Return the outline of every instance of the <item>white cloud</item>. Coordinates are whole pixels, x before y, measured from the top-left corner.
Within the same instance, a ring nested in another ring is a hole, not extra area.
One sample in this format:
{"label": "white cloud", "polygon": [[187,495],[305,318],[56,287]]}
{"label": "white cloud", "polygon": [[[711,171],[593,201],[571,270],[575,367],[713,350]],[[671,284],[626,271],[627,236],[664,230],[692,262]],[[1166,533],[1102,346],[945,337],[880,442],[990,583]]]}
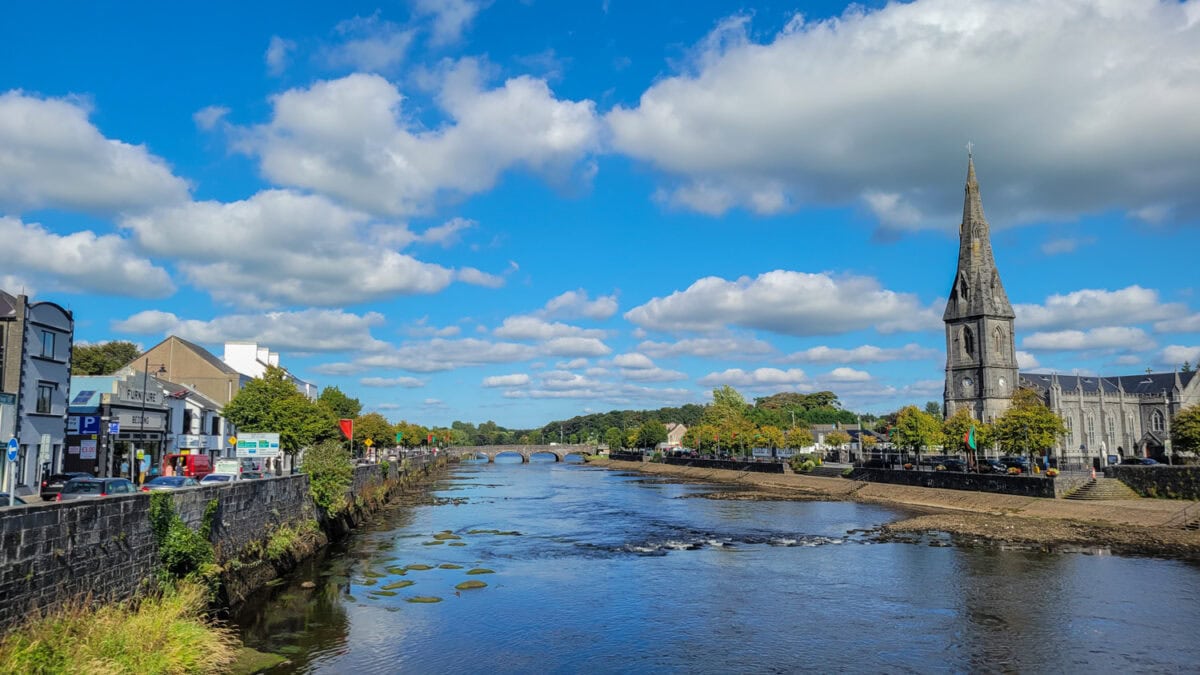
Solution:
{"label": "white cloud", "polygon": [[461,39],[462,34],[482,8],[483,3],[476,0],[414,0],[414,10],[416,14],[432,17],[432,22],[430,42],[437,47],[456,43]]}
{"label": "white cloud", "polygon": [[532,345],[507,342],[496,343],[474,338],[451,340],[435,338],[427,341],[404,343],[357,359],[349,363],[333,363],[314,368],[316,372],[341,375],[384,369],[397,369],[423,373],[453,370],[465,367],[504,363],[513,363],[532,360],[542,353]]}
{"label": "white cloud", "polygon": [[499,288],[505,285],[505,281],[504,277],[484,272],[472,267],[464,267],[456,271],[455,275],[455,279],[470,284],[490,288]]}
{"label": "white cloud", "polygon": [[878,363],[894,361],[931,359],[943,355],[940,351],[922,347],[915,343],[910,343],[898,348],[883,348],[871,345],[864,345],[848,349],[820,346],[793,353],[781,360],[786,363]]}
{"label": "white cloud", "polygon": [[602,296],[594,300],[590,300],[586,291],[582,289],[565,292],[547,302],[543,311],[544,316],[559,318],[572,318],[583,317],[598,320],[606,320],[615,314],[618,308],[618,304],[615,296]]}
{"label": "white cloud", "polygon": [[412,337],[455,337],[461,333],[461,327],[456,325],[441,327],[437,327],[428,325],[428,317],[423,317],[406,325],[403,331],[404,334]]}
{"label": "white cloud", "polygon": [[40,98],[15,90],[0,94],[0,207],[13,213],[42,208],[60,208],[107,214],[187,201],[189,185],[173,174],[165,162],[143,147],[105,138],[89,120],[90,108],[77,98]]}
{"label": "white cloud", "polygon": [[613,365],[620,369],[621,376],[628,380],[643,382],[666,382],[684,380],[688,378],[684,372],[660,368],[646,355],[638,353],[626,353],[615,356],[612,360]]}
{"label": "white cloud", "polygon": [[193,115],[193,119],[198,128],[205,130],[212,130],[223,119],[229,114],[230,110],[228,107],[214,105],[210,105],[197,111]]}
{"label": "white cloud", "polygon": [[448,286],[456,275],[453,270],[421,261],[368,239],[368,233],[377,233],[366,214],[343,208],[321,197],[284,190],[263,191],[246,200],[229,203],[195,202],[125,219],[121,224],[134,232],[142,248],[178,259],[177,265],[191,283],[211,293],[216,298],[239,306],[256,308],[283,305],[336,305],[407,294],[434,293]]}
{"label": "white cloud", "polygon": [[175,335],[194,342],[211,345],[232,341],[252,341],[269,345],[273,348],[310,352],[350,351],[355,352],[382,350],[388,345],[371,337],[371,328],[385,324],[384,315],[374,312],[358,315],[337,310],[308,309],[300,311],[226,315],[209,320],[183,319],[170,312],[146,310],[112,323],[113,330],[125,333]]}
{"label": "white cloud", "polygon": [[357,17],[339,22],[334,31],[346,40],[341,43],[327,48],[324,52],[325,61],[332,67],[348,67],[359,71],[378,72],[391,70],[403,62],[414,35],[414,31],[381,19],[378,13],[368,17]]}
{"label": "white cloud", "polygon": [[644,369],[653,368],[654,364],[652,360],[644,354],[636,353],[626,353],[618,355],[613,358],[613,364],[620,368],[633,369]]}
{"label": "white cloud", "polygon": [[962,178],[961,146],[968,138],[976,142],[984,192],[1005,197],[987,202],[999,223],[1118,210],[1193,221],[1200,205],[1194,186],[1200,183],[1200,117],[1200,91],[1195,76],[1196,5],[1172,0],[977,0],[918,0],[869,9],[852,4],[841,17],[811,22],[797,14],[782,30],[761,40],[743,15],[722,22],[675,75],[657,79],[632,109],[617,105],[607,116],[616,150],[654,165],[666,175],[663,199],[709,214],[740,206],[768,213],[795,205],[861,203],[890,228],[955,228],[961,192],[952,185]]}
{"label": "white cloud", "polygon": [[560,179],[585,155],[598,147],[599,125],[592,101],[575,102],[556,99],[545,81],[523,76],[509,79],[500,88],[485,90],[480,81],[478,64],[466,59],[448,69],[437,100],[448,121],[434,129],[421,128],[402,108],[403,95],[392,83],[377,75],[357,73],[340,79],[318,82],[306,89],[291,89],[272,98],[274,113],[270,123],[245,131],[238,148],[259,155],[263,174],[274,183],[323,192],[375,213],[411,214],[429,210],[438,197],[470,195],[490,189],[503,171],[519,166]]}
{"label": "white cloud", "polygon": [[272,36],[269,42],[264,58],[269,75],[278,76],[282,75],[288,66],[290,53],[296,49],[296,44],[294,41],[285,39],[278,36]]}
{"label": "white cloud", "polygon": [[1016,358],[1019,370],[1032,370],[1040,367],[1040,364],[1037,358],[1030,352],[1021,350],[1016,350]]}
{"label": "white cloud", "polygon": [[[115,235],[98,235],[88,230],[62,235],[51,232],[38,223],[25,223],[15,218],[0,216],[0,239],[7,262],[21,270],[21,280],[64,291],[108,294],[148,298],[163,298],[174,294],[175,286],[166,271],[138,254],[128,240]],[[9,288],[19,288],[20,281],[14,276]]]}
{"label": "white cloud", "polygon": [[457,217],[449,220],[441,225],[432,227],[426,230],[418,239],[423,242],[438,245],[444,248],[450,248],[460,242],[462,231],[478,226],[475,220]]}
{"label": "white cloud", "polygon": [[1188,362],[1194,369],[1200,366],[1200,346],[1169,345],[1163,349],[1158,358],[1158,363],[1167,367],[1173,370],[1181,367],[1184,362]]}
{"label": "white cloud", "polygon": [[846,367],[840,367],[834,369],[822,377],[821,380],[832,382],[859,382],[868,381],[872,378],[868,372]]}
{"label": "white cloud", "polygon": [[706,375],[698,380],[698,384],[705,386],[718,386],[727,385],[735,387],[757,388],[771,386],[795,386],[809,383],[807,376],[802,369],[794,369],[782,370],[774,368],[760,368],[750,371],[739,369],[729,369],[719,373],[715,372]]}
{"label": "white cloud", "polygon": [[1057,255],[1061,254],[1072,253],[1081,246],[1094,244],[1096,240],[1092,237],[1082,237],[1080,238],[1060,238],[1046,241],[1041,246],[1041,251],[1046,255]]}
{"label": "white cloud", "polygon": [[612,350],[598,339],[587,337],[558,337],[546,341],[541,346],[542,353],[552,356],[561,357],[596,357],[608,355]]}
{"label": "white cloud", "polygon": [[530,383],[530,378],[528,374],[521,373],[519,374],[514,374],[498,376],[489,376],[484,378],[482,382],[483,386],[491,388],[502,387],[511,387],[524,386]]}
{"label": "white cloud", "polygon": [[1022,338],[1022,347],[1028,350],[1043,351],[1055,351],[1105,349],[1120,349],[1143,350],[1155,347],[1154,343],[1141,328],[1129,327],[1102,327],[1086,331],[1072,330],[1034,333]]}
{"label": "white cloud", "polygon": [[394,387],[411,388],[419,388],[425,386],[425,381],[411,377],[394,377],[390,378],[380,377],[369,377],[358,380],[360,384],[367,387],[378,388],[390,388]]}
{"label": "white cloud", "polygon": [[639,351],[656,358],[689,357],[708,357],[717,356],[732,358],[758,356],[772,353],[775,349],[766,342],[754,338],[738,337],[718,338],[695,338],[679,340],[673,343],[649,341],[643,341],[638,346]]}
{"label": "white cloud", "polygon": [[915,296],[883,289],[874,278],[848,275],[835,278],[826,273],[815,274],[777,270],[761,274],[756,278],[742,277],[735,281],[712,277],[701,278],[684,291],[678,291],[665,298],[656,298],[626,313],[624,318],[643,327],[666,331],[711,331],[730,325],[802,336],[835,334],[874,327],[881,332],[904,330],[931,330],[941,327],[940,321],[929,308],[920,306]]}
{"label": "white cloud", "polygon": [[1191,315],[1175,314],[1176,318],[1172,318],[1157,322],[1153,325],[1156,332],[1163,333],[1173,332],[1184,333],[1189,333],[1200,332],[1200,313],[1190,314]]}
{"label": "white cloud", "polygon": [[1017,325],[1024,329],[1069,328],[1083,328],[1158,320],[1187,313],[1186,307],[1177,303],[1160,304],[1157,291],[1134,285],[1115,291],[1100,289],[1084,289],[1063,295],[1057,294],[1048,297],[1043,305],[1018,304],[1014,306]]}
{"label": "white cloud", "polygon": [[594,329],[586,329],[557,322],[549,322],[537,317],[525,315],[507,317],[500,326],[493,331],[496,336],[507,339],[528,340],[546,340],[562,337],[581,337],[602,338],[605,334],[604,330]]}

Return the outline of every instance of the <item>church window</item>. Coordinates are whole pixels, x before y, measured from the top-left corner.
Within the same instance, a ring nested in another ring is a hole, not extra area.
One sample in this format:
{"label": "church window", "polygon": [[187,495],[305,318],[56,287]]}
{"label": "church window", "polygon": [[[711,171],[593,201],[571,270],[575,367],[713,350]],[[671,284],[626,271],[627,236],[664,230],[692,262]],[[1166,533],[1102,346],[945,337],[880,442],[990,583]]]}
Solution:
{"label": "church window", "polygon": [[970,298],[970,291],[965,274],[960,274],[959,285],[959,298],[965,302],[969,302]]}
{"label": "church window", "polygon": [[1069,415],[1064,418],[1064,423],[1066,431],[1067,443],[1067,447],[1074,447],[1073,424],[1072,417]]}
{"label": "church window", "polygon": [[1107,444],[1111,449],[1115,444],[1115,421],[1111,415],[1105,415],[1105,432]]}
{"label": "church window", "polygon": [[1089,449],[1095,447],[1095,437],[1094,418],[1090,413],[1086,417],[1086,442]]}
{"label": "church window", "polygon": [[1164,429],[1164,418],[1161,412],[1156,410],[1152,414],[1150,419],[1151,425],[1151,430],[1155,432],[1162,432]]}
{"label": "church window", "polygon": [[968,357],[974,357],[975,351],[975,342],[973,333],[970,327],[963,327],[963,339],[965,352]]}
{"label": "church window", "polygon": [[994,352],[997,355],[1007,355],[1008,350],[1006,348],[1006,333],[1003,327],[999,326],[996,326],[993,332]]}
{"label": "church window", "polygon": [[994,271],[993,272],[990,286],[991,296],[994,302],[998,304],[1000,302],[999,293],[1000,284],[999,283],[998,273]]}

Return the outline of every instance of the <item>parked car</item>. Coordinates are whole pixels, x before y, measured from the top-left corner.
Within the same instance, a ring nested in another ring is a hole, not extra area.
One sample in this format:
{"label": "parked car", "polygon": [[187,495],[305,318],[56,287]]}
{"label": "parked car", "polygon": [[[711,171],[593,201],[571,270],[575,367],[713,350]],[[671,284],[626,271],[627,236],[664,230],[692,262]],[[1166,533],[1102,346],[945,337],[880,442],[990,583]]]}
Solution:
{"label": "parked car", "polygon": [[57,495],[55,501],[65,501],[105,497],[111,495],[134,494],[138,491],[130,480],[123,478],[99,478],[83,477],[69,480]]}
{"label": "parked car", "polygon": [[200,479],[199,484],[204,485],[233,482],[239,478],[239,474],[223,472],[219,473],[214,472],[207,475]]}
{"label": "parked car", "polygon": [[1006,456],[1000,458],[1000,462],[1009,468],[1019,468],[1022,473],[1029,473],[1031,469],[1029,460],[1027,457],[1019,456]]}
{"label": "parked car", "polygon": [[1007,465],[1000,461],[995,459],[981,459],[978,464],[980,473],[1006,473],[1008,469]]}
{"label": "parked car", "polygon": [[938,464],[935,468],[939,470],[961,472],[965,472],[967,469],[966,463],[959,459],[946,459],[938,463]]}
{"label": "parked car", "polygon": [[141,488],[141,492],[160,491],[166,491],[198,486],[199,482],[192,478],[184,476],[159,476],[145,483]]}
{"label": "parked car", "polygon": [[21,498],[18,496],[10,499],[9,493],[5,492],[0,492],[0,508],[19,505],[24,505],[28,503]]}
{"label": "parked car", "polygon": [[1120,465],[1142,465],[1147,466],[1160,464],[1157,461],[1151,458],[1143,457],[1126,457],[1121,460]]}
{"label": "parked car", "polygon": [[74,478],[87,477],[92,477],[91,473],[83,472],[66,472],[50,475],[41,482],[40,496],[43,501],[54,501],[57,495],[62,489],[66,482]]}

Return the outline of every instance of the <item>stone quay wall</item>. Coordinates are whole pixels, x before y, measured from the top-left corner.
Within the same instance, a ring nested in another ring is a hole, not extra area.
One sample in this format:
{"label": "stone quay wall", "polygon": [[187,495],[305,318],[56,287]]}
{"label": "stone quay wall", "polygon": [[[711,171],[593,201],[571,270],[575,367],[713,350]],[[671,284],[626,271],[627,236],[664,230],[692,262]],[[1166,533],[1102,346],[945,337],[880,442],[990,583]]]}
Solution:
{"label": "stone quay wall", "polygon": [[[20,506],[0,510],[0,633],[37,611],[51,610],[79,597],[111,602],[131,598],[152,585],[159,563],[158,548],[150,528],[148,493]],[[304,474],[184,489],[172,493],[176,513],[192,528],[199,527],[209,502],[215,498],[218,504],[211,538],[219,563],[237,556],[252,541],[264,541],[279,527],[318,518],[318,510],[309,493],[309,478]],[[355,497],[377,485],[399,486],[403,470],[393,463],[386,483],[381,465],[356,466],[348,496],[352,504]],[[428,471],[425,459],[421,458],[406,463],[408,473]]]}
{"label": "stone quay wall", "polygon": [[744,472],[769,473],[781,474],[785,473],[783,462],[748,462],[708,459],[663,457],[662,463],[672,465],[702,468],[723,469]]}
{"label": "stone quay wall", "polygon": [[1155,466],[1117,465],[1104,468],[1105,476],[1117,478],[1143,497],[1150,497],[1193,500],[1200,500],[1200,466]]}
{"label": "stone quay wall", "polygon": [[978,474],[944,471],[916,471],[864,468],[855,471],[852,478],[864,481],[936,488],[985,492],[1047,498],[1056,498],[1055,480],[1050,478],[1027,476],[1016,476],[1000,474]]}

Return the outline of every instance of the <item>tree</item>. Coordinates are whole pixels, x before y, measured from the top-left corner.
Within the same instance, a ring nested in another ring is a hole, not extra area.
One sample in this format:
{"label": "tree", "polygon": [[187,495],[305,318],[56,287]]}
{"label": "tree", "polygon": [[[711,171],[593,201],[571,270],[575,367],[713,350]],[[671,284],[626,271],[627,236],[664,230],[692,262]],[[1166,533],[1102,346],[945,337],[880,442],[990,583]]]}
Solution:
{"label": "tree", "polygon": [[355,419],[361,414],[362,405],[358,399],[349,397],[336,386],[324,387],[317,401],[326,407],[337,419]]}
{"label": "tree", "polygon": [[290,455],[321,441],[337,438],[336,419],[328,409],[311,401],[296,389],[285,370],[273,366],[268,368],[262,377],[250,381],[224,408],[224,416],[240,431],[251,432],[280,433],[281,449]]}
{"label": "tree", "polygon": [[779,448],[784,446],[784,433],[779,427],[767,425],[760,428],[756,440],[758,440],[767,447],[774,449]]}
{"label": "tree", "polygon": [[132,342],[124,341],[111,341],[95,344],[75,344],[72,348],[72,355],[71,374],[76,375],[109,375],[138,358],[141,353],[140,349]]}
{"label": "tree", "polygon": [[623,445],[623,441],[621,431],[615,427],[609,427],[604,434],[605,443],[608,447],[610,451],[621,449]]}
{"label": "tree", "polygon": [[830,447],[839,448],[851,442],[851,437],[845,432],[840,430],[836,430],[825,435],[825,444]]}
{"label": "tree", "polygon": [[928,401],[925,405],[924,412],[939,419],[943,417],[942,405],[936,401]]}
{"label": "tree", "polygon": [[813,435],[808,428],[798,427],[793,429],[789,429],[785,435],[785,443],[787,448],[792,449],[800,449],[812,446],[814,442]]}
{"label": "tree", "polygon": [[919,461],[920,453],[922,449],[940,444],[942,435],[941,423],[937,418],[910,405],[902,409],[898,414],[895,429],[895,442],[901,447],[912,449],[916,452]]}
{"label": "tree", "polygon": [[1028,454],[1032,457],[1036,452],[1051,449],[1066,432],[1062,419],[1045,405],[1037,392],[1031,389],[1023,388],[1014,392],[1011,407],[1000,416],[994,424],[993,433],[1002,450],[1009,454]]}
{"label": "tree", "polygon": [[369,438],[375,448],[392,447],[395,443],[395,428],[381,413],[373,412],[358,417],[355,421],[354,430],[355,451],[361,455],[364,451],[363,441]]}
{"label": "tree", "polygon": [[1200,453],[1200,404],[1181,409],[1172,421],[1171,425],[1172,429],[1172,447],[1175,452],[1181,452]]}
{"label": "tree", "polygon": [[1185,360],[1180,370],[1183,373],[1188,373],[1192,372],[1193,368],[1189,361]]}
{"label": "tree", "polygon": [[864,431],[859,434],[859,442],[863,451],[867,452],[871,451],[876,447],[878,443],[874,435]]}
{"label": "tree", "polygon": [[639,447],[654,449],[660,443],[667,441],[667,431],[666,427],[662,422],[656,421],[647,421],[639,428],[637,440]]}

